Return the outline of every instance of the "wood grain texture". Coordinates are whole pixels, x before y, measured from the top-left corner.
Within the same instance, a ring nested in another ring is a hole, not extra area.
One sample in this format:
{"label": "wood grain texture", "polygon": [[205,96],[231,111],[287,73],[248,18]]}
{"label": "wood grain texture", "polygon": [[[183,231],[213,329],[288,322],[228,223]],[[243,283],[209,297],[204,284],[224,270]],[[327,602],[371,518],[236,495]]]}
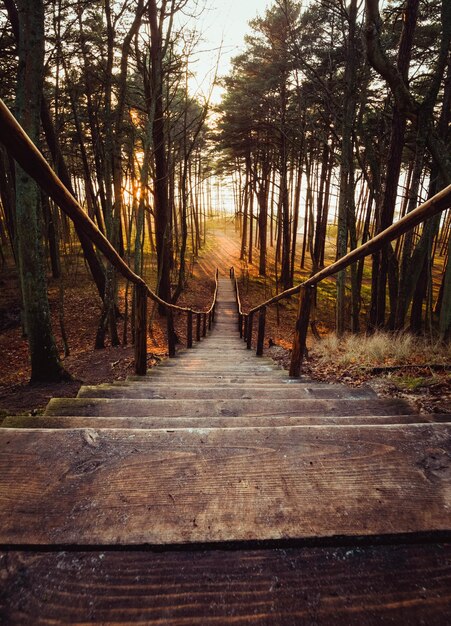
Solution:
{"label": "wood grain texture", "polygon": [[140,382],[143,386],[148,385],[152,387],[159,385],[187,386],[191,385],[200,386],[225,385],[236,385],[240,387],[249,385],[272,386],[278,383],[281,389],[287,386],[296,386],[302,383],[296,379],[268,377],[266,376],[255,377],[250,375],[245,375],[238,373],[238,375],[232,375],[230,374],[203,376],[201,381],[199,377],[174,376],[156,377],[145,376],[147,377],[127,376],[126,382]]}
{"label": "wood grain texture", "polygon": [[[159,365],[159,370],[167,368],[174,370],[180,367],[200,365],[199,366],[211,365],[209,366],[214,369],[222,369],[217,362],[212,359],[212,352],[210,347],[201,354],[198,351],[194,346],[192,359],[188,355],[178,356],[173,361],[168,360],[164,361]],[[274,361],[264,358],[260,361],[255,359],[255,355],[251,354],[247,352],[243,354],[237,354],[236,348],[227,349],[222,346],[221,355],[225,360],[224,366],[242,365],[247,366],[251,366],[255,369],[264,366],[272,370],[285,371],[278,368]],[[221,364],[222,366],[223,360],[221,357]]]}
{"label": "wood grain texture", "polygon": [[436,423],[451,422],[451,415],[447,414],[417,415],[371,416],[341,416],[337,417],[321,416],[293,417],[220,417],[180,418],[148,417],[101,417],[79,416],[11,416],[4,418],[3,427],[8,428],[42,428],[49,429],[72,428],[92,428],[96,429],[107,428],[155,429],[196,428],[277,428],[289,426],[323,426],[330,425],[341,426],[401,424]]}
{"label": "wood grain texture", "polygon": [[157,544],[386,534],[446,530],[451,529],[451,426],[446,424],[429,425],[350,427],[292,427],[273,429],[247,429],[151,431],[109,430],[1,430],[0,437],[0,544]]}
{"label": "wood grain texture", "polygon": [[327,415],[332,416],[360,414],[358,415],[379,415],[412,414],[414,409],[407,403],[397,399],[343,399],[333,400],[299,399],[266,401],[256,400],[161,400],[93,398],[58,398],[50,401],[44,414],[48,415],[99,416],[167,417],[264,416],[276,417],[285,416]]}
{"label": "wood grain texture", "polygon": [[329,386],[319,387],[290,387],[286,388],[274,387],[266,388],[233,386],[229,388],[213,386],[175,387],[169,384],[164,388],[155,389],[139,384],[133,385],[128,386],[108,385],[100,386],[81,386],[77,397],[88,398],[104,397],[109,398],[162,399],[271,399],[297,399],[306,398],[329,399],[375,398],[376,394],[372,390],[365,388],[350,388]]}
{"label": "wood grain texture", "polygon": [[129,552],[66,552],[44,553],[18,552],[0,553],[0,620],[4,625],[95,624],[157,624],[165,626],[208,625],[310,626],[314,625],[377,626],[381,624],[443,626],[451,622],[451,549],[450,544],[319,548],[230,551],[219,550],[153,553],[149,551]]}
{"label": "wood grain texture", "polygon": [[233,366],[218,368],[213,368],[211,365],[207,366],[202,370],[195,367],[187,366],[183,368],[179,367],[175,368],[168,372],[168,368],[155,368],[147,374],[146,379],[149,380],[160,377],[169,378],[179,377],[188,378],[195,378],[201,380],[205,377],[244,376],[249,376],[249,378],[257,377],[263,377],[270,381],[278,380],[280,378],[287,378],[286,373],[281,370],[278,370],[265,366],[258,368],[251,366],[244,367],[237,364]]}

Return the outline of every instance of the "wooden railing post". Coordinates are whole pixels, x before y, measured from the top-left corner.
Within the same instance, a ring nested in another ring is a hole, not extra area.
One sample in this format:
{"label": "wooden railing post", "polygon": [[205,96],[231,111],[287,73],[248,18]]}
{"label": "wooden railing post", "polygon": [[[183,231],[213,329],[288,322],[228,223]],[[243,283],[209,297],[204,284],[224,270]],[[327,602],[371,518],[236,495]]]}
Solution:
{"label": "wooden railing post", "polygon": [[252,344],[252,340],[253,320],[253,313],[249,313],[248,316],[247,330],[246,335],[247,349],[251,349]]}
{"label": "wooden railing post", "polygon": [[203,313],[203,337],[206,337],[207,329],[207,314],[205,313]]}
{"label": "wooden railing post", "polygon": [[172,311],[169,307],[167,310],[167,329],[168,351],[169,357],[171,358],[175,357],[176,350],[175,349],[175,333],[174,328],[173,315]]}
{"label": "wooden railing post", "polygon": [[200,342],[201,338],[201,314],[199,313],[197,313],[196,318],[196,341],[199,342]]}
{"label": "wooden railing post", "polygon": [[243,335],[242,335],[244,340],[246,341],[247,339],[248,320],[248,316],[246,315],[244,315],[244,328]]}
{"label": "wooden railing post", "polygon": [[211,330],[212,322],[212,313],[211,310],[208,314],[208,328],[209,332]]}
{"label": "wooden railing post", "polygon": [[188,349],[193,347],[193,337],[192,328],[193,316],[192,311],[188,311],[187,318],[187,345]]}
{"label": "wooden railing post", "polygon": [[259,312],[258,330],[257,345],[256,356],[263,356],[264,339],[265,333],[266,309],[264,306]]}
{"label": "wooden railing post", "polygon": [[309,322],[311,305],[314,287],[312,286],[302,286],[300,292],[298,314],[295,329],[289,375],[296,378],[300,377],[301,366],[306,347],[306,341]]}
{"label": "wooden railing post", "polygon": [[135,373],[139,376],[144,376],[147,372],[147,292],[144,286],[138,285],[136,288],[136,305],[135,328]]}
{"label": "wooden railing post", "polygon": [[243,338],[243,317],[240,313],[238,316],[238,327],[240,335],[240,338]]}

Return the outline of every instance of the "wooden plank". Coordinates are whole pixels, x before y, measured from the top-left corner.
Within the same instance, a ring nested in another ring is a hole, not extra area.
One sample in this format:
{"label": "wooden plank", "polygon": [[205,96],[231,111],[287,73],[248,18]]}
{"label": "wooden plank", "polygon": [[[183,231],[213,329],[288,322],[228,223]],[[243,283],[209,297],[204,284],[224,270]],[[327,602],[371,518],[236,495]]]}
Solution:
{"label": "wooden plank", "polygon": [[130,384],[128,387],[116,385],[102,386],[85,386],[80,389],[77,397],[87,398],[106,397],[104,398],[169,399],[181,398],[188,399],[283,399],[307,398],[328,399],[363,398],[376,397],[375,393],[371,390],[364,388],[309,387],[269,388],[250,387],[244,388],[235,386],[230,388],[218,388],[215,386],[205,387],[176,387],[168,385],[165,389],[152,389],[148,386],[134,385]]}
{"label": "wooden plank", "polygon": [[227,351],[220,349],[221,358],[220,362],[213,360],[208,357],[197,356],[193,359],[189,359],[184,356],[168,363],[167,361],[155,368],[155,371],[161,371],[169,369],[174,370],[181,368],[208,367],[214,370],[233,367],[235,365],[239,365],[243,367],[252,368],[256,370],[267,368],[274,371],[285,371],[278,367],[274,362],[270,362],[265,358],[261,360],[256,358],[254,354],[240,355],[234,350]]}
{"label": "wooden plank", "polygon": [[78,416],[11,416],[4,418],[2,426],[6,428],[44,428],[48,429],[63,428],[124,428],[147,429],[204,428],[250,428],[298,426],[341,426],[400,424],[436,423],[451,423],[451,415],[434,414],[430,415],[417,415],[369,416],[347,416],[337,417],[321,416],[299,417],[175,417],[100,417]]}
{"label": "wooden plank", "polygon": [[147,376],[154,378],[167,377],[169,380],[176,376],[190,377],[195,376],[205,376],[209,377],[222,376],[246,376],[251,379],[255,376],[263,376],[269,381],[276,381],[281,378],[288,378],[287,373],[283,370],[268,366],[256,367],[252,365],[238,363],[234,366],[225,364],[223,368],[218,367],[214,368],[208,363],[204,364],[180,365],[174,368],[166,367],[157,367],[152,369],[148,372]]}
{"label": "wooden plank", "polygon": [[[225,388],[232,389],[247,389],[256,391],[266,389],[288,393],[289,390],[298,389],[298,390],[307,388],[322,389],[330,388],[343,389],[344,385],[336,385],[312,381],[307,379],[300,380],[292,379],[287,379],[283,381],[273,381],[271,385],[262,385],[259,381],[252,380],[243,386],[232,383],[224,383],[223,381],[204,384],[201,387],[209,390]],[[144,381],[140,378],[135,379],[119,380],[113,382],[95,386],[101,388],[105,386],[124,388],[138,388],[162,390],[172,388],[179,389],[192,389],[196,383],[189,381],[176,381],[173,383],[167,380]],[[362,389],[371,389],[362,386]],[[374,394],[376,398],[378,394]]]}
{"label": "wooden plank", "polygon": [[407,402],[397,399],[353,399],[323,400],[310,399],[268,400],[263,401],[259,400],[163,400],[91,398],[55,398],[50,401],[44,414],[49,415],[98,416],[172,417],[257,416],[279,417],[283,416],[336,415],[379,415],[412,414],[413,410]]}
{"label": "wooden plank", "polygon": [[[205,339],[199,344],[194,344],[193,348],[188,353],[186,348],[182,348],[175,360],[170,360],[166,359],[162,361],[159,367],[169,366],[174,367],[180,364],[195,363],[193,362],[210,363],[213,367],[219,365],[216,356],[212,351],[212,347],[221,351],[221,355],[224,355],[229,360],[234,359],[238,362],[246,363],[257,367],[259,364],[264,363],[278,369],[277,364],[273,361],[265,356],[262,360],[257,359],[255,355],[251,353],[242,351],[242,344],[238,347],[228,344],[216,345],[211,347],[209,343],[209,339]],[[222,366],[222,359],[220,363]]]}
{"label": "wooden plank", "polygon": [[[312,389],[316,390],[321,389],[346,390],[352,391],[357,390],[367,391],[379,397],[369,386],[363,385],[360,387],[349,387],[343,384],[337,383],[327,383],[310,379],[304,377],[300,380],[296,379],[286,379],[273,381],[271,385],[263,387],[268,390],[285,392],[289,389]],[[168,380],[153,380],[138,378],[135,380],[129,380],[119,379],[111,383],[104,383],[94,386],[92,388],[117,386],[122,388],[126,387],[141,388],[156,388],[160,389],[173,387],[173,385],[179,389],[184,387],[190,388],[193,383],[189,381],[185,384],[182,382],[177,382],[173,383]],[[262,391],[262,388],[258,381],[251,380],[243,387],[232,383],[227,386],[231,389],[257,390]],[[216,389],[216,383],[212,383],[205,386],[205,388],[212,389]]]}
{"label": "wooden plank", "polygon": [[229,380],[236,383],[240,387],[242,379],[246,379],[246,386],[255,382],[262,384],[263,382],[270,386],[282,384],[288,379],[282,376],[276,374],[265,372],[258,372],[256,373],[252,371],[246,372],[237,368],[235,371],[231,370],[228,372],[209,372],[206,370],[203,372],[197,371],[182,373],[179,370],[165,376],[159,375],[149,375],[140,380],[145,384],[152,384],[155,382],[164,382],[169,384],[172,382],[179,384],[197,382],[200,386],[206,383],[220,382],[224,380]]}
{"label": "wooden plank", "polygon": [[405,426],[295,427],[271,429],[199,429],[167,431],[119,430],[0,430],[0,543],[29,545],[172,544],[342,536],[363,536],[451,530],[451,426],[446,424],[422,425]]}
{"label": "wooden plank", "polygon": [[[243,377],[242,375],[234,376],[223,376],[203,377],[201,383],[198,378],[180,377],[175,377],[172,381],[170,376],[164,377],[141,377],[129,375],[125,382],[132,382],[151,387],[174,385],[175,386],[187,386],[194,385],[198,386],[225,385],[229,386],[233,385],[238,386],[258,385],[266,387],[268,386],[272,387],[276,384],[281,388],[288,386],[298,385],[304,383],[304,379],[275,378],[271,377],[269,380],[265,377]],[[120,383],[125,381],[117,381]]]}
{"label": "wooden plank", "polygon": [[38,624],[158,624],[163,626],[210,625],[234,625],[285,626],[322,624],[379,626],[383,624],[443,626],[451,621],[451,546],[436,544],[431,545],[365,546],[229,551],[224,550],[171,552],[132,551],[16,552],[0,553],[0,574],[2,581],[0,616],[5,625]]}
{"label": "wooden plank", "polygon": [[[192,372],[198,372],[205,375],[234,375],[234,372],[242,371],[244,375],[251,375],[255,372],[261,375],[265,375],[269,378],[272,376],[276,377],[288,378],[288,372],[273,365],[267,364],[259,365],[253,362],[248,362],[240,360],[236,354],[234,358],[230,357],[224,356],[224,362],[219,364],[215,364],[208,360],[190,363],[186,362],[183,363],[177,362],[172,366],[166,364],[151,368],[147,373],[152,376],[168,376],[186,374]],[[222,353],[220,349],[216,350],[212,349],[218,356]]]}
{"label": "wooden plank", "polygon": [[283,370],[267,366],[256,367],[252,366],[246,366],[238,363],[235,368],[231,365],[218,368],[213,368],[208,364],[201,366],[193,365],[179,366],[172,369],[155,367],[147,375],[148,378],[167,377],[170,379],[177,376],[189,377],[196,376],[218,377],[239,375],[252,377],[257,376],[259,377],[264,376],[268,381],[275,380],[279,378],[288,378],[287,373]]}

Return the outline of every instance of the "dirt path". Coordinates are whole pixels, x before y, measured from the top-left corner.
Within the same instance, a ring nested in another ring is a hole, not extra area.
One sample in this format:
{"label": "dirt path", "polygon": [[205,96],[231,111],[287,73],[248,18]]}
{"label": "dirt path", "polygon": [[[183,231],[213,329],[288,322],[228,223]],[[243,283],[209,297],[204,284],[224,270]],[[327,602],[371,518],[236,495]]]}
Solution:
{"label": "dirt path", "polygon": [[194,277],[199,280],[210,279],[218,267],[221,276],[229,276],[230,266],[238,267],[240,264],[240,251],[239,234],[236,234],[233,224],[226,222],[222,228],[215,228],[208,232],[208,240],[206,244],[205,249],[201,250],[199,257],[196,261],[194,267]]}

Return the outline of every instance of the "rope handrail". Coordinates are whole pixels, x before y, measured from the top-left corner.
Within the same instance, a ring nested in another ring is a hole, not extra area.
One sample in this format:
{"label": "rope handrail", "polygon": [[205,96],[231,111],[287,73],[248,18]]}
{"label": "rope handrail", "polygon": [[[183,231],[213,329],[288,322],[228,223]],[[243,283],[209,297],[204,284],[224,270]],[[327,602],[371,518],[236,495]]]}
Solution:
{"label": "rope handrail", "polygon": [[[189,321],[192,315],[204,316],[204,336],[205,334],[205,316],[209,315],[209,328],[214,317],[218,288],[218,269],[215,276],[216,284],[212,303],[207,312],[179,306],[165,301],[154,292],[143,279],[132,271],[108,240],[84,211],[78,202],[58,177],[4,103],[0,98],[0,140],[5,146],[10,154],[53,200],[78,226],[107,259],[122,275],[136,286],[142,315],[146,310],[143,300],[148,297],[168,310],[168,318],[172,318],[171,311],[188,313]],[[346,268],[353,263],[380,250],[385,244],[395,239],[427,219],[443,211],[451,206],[451,185],[448,186],[394,224],[329,266],[318,272],[305,281],[281,293],[251,309],[247,314],[243,313],[236,278],[235,284],[240,313],[240,321],[244,318],[246,327],[250,325],[251,333],[246,329],[247,341],[249,348],[252,331],[252,317],[257,311],[264,318],[266,307],[301,291],[308,292],[307,287],[312,287],[324,279]],[[140,341],[141,349],[144,350],[144,340],[141,335]],[[169,319],[168,330],[170,336],[169,326],[173,322]],[[261,326],[264,333],[264,320]]]}
{"label": "rope handrail", "polygon": [[[218,291],[218,281],[219,269],[215,273],[215,289],[211,305],[205,312],[189,307],[182,307],[168,302],[158,296],[143,279],[134,272],[121,257],[117,251],[85,212],[77,200],[58,177],[44,157],[12,114],[4,102],[0,98],[0,142],[4,144],[8,152],[29,176],[34,179],[55,203],[83,232],[114,267],[128,280],[136,286],[137,300],[137,333],[135,363],[137,374],[144,374],[147,366],[146,330],[147,312],[147,298],[166,308],[168,315],[168,339],[170,356],[174,355],[175,347],[172,317],[171,312],[186,313],[191,324],[193,314],[198,317],[197,331],[198,339],[200,334],[200,316],[204,316],[204,337],[207,315],[209,328],[214,317]],[[188,344],[191,336],[191,348],[192,346],[192,325],[190,334],[188,329]]]}
{"label": "rope handrail", "polygon": [[238,286],[233,266],[230,270],[230,274],[235,278],[235,288],[239,310],[238,321],[240,336],[244,338],[250,350],[252,341],[253,317],[259,311],[259,319],[257,341],[257,355],[262,356],[265,330],[266,308],[279,301],[300,292],[299,304],[293,344],[290,368],[290,376],[299,378],[301,365],[306,346],[306,341],[312,298],[312,290],[308,287],[313,287],[326,278],[333,275],[359,260],[377,252],[386,244],[402,235],[424,221],[451,207],[451,185],[449,185],[398,221],[368,241],[299,284],[267,300],[244,313],[242,309]]}
{"label": "rope handrail", "polygon": [[379,251],[385,244],[397,238],[427,219],[434,216],[451,207],[451,184],[445,188],[394,224],[332,264],[321,270],[301,283],[280,293],[273,297],[250,309],[246,315],[253,314],[283,299],[299,293],[303,287],[314,286],[326,278],[345,269],[353,263],[369,255]]}
{"label": "rope handrail", "polygon": [[[138,287],[145,290],[149,298],[158,304],[174,311],[194,314],[211,312],[214,306],[214,299],[208,311],[201,311],[186,307],[182,307],[168,302],[159,297],[147,284],[144,279],[135,273],[120,256],[116,250],[91,219],[84,211],[79,203],[58,177],[44,157],[12,114],[4,102],[0,98],[0,140],[14,159],[18,162],[22,169],[30,175],[59,207],[76,223],[116,269],[127,279]],[[216,293],[217,291],[217,276],[216,278]]]}

